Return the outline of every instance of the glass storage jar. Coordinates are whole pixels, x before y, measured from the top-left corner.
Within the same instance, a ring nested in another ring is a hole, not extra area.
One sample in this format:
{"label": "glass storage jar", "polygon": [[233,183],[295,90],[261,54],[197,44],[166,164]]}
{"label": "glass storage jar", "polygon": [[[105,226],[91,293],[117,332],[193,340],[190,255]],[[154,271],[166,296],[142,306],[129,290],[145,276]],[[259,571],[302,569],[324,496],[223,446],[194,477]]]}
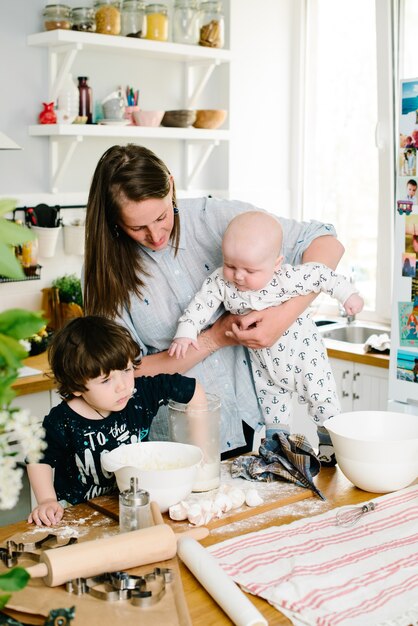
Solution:
{"label": "glass storage jar", "polygon": [[140,38],[144,36],[145,26],[145,4],[140,0],[124,0],[121,7],[121,35],[131,37]]}
{"label": "glass storage jar", "polygon": [[216,0],[209,0],[200,3],[200,32],[199,45],[208,47],[221,48],[224,46],[224,19],[222,3]]}
{"label": "glass storage jar", "polygon": [[60,4],[51,4],[45,6],[43,11],[44,23],[44,27],[46,31],[57,29],[71,29],[71,10],[68,5]]}
{"label": "glass storage jar", "polygon": [[120,34],[121,26],[119,3],[112,0],[100,0],[94,3],[95,13],[96,32],[101,34],[118,35]]}
{"label": "glass storage jar", "polygon": [[177,43],[192,44],[197,44],[199,40],[199,14],[196,0],[175,0],[172,26],[173,30],[173,41]]}
{"label": "glass storage jar", "polygon": [[71,14],[72,26],[72,30],[86,32],[93,32],[96,30],[95,23],[95,18],[94,9],[89,7],[78,7],[72,9]]}
{"label": "glass storage jar", "polygon": [[168,16],[167,5],[163,4],[154,3],[146,5],[145,9],[146,17],[146,34],[145,38],[148,39],[160,41],[168,41]]}

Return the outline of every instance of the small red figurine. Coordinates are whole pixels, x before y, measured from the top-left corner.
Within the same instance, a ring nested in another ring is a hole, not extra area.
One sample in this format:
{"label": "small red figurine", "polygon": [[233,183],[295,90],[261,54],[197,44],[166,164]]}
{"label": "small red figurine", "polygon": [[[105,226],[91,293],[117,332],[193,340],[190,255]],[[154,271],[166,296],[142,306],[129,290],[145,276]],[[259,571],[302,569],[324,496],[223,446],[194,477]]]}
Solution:
{"label": "small red figurine", "polygon": [[57,118],[54,109],[54,102],[50,103],[42,103],[44,108],[39,115],[38,119],[40,124],[57,124]]}

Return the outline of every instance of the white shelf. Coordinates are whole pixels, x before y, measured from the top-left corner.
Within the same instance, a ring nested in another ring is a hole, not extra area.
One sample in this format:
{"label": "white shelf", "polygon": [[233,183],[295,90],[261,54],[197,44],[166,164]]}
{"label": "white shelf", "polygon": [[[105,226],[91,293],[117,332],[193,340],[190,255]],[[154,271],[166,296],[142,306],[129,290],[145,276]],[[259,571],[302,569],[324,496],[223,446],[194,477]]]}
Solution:
{"label": "white shelf", "polygon": [[33,46],[53,48],[63,47],[73,44],[88,49],[107,49],[111,51],[117,49],[127,53],[139,54],[142,56],[168,60],[183,61],[189,63],[197,62],[222,63],[231,61],[231,54],[229,50],[193,45],[178,44],[170,42],[163,42],[119,36],[99,34],[57,29],[29,35],[27,40],[28,46]]}
{"label": "white shelf", "polygon": [[[77,55],[87,50],[100,50],[100,54],[108,52],[113,55],[117,53],[162,61],[184,62],[184,79],[185,91],[183,108],[198,109],[197,101],[216,67],[231,60],[231,54],[229,50],[204,47],[197,45],[188,45],[117,36],[58,29],[29,35],[27,41],[29,46],[43,47],[48,49],[49,102],[55,102],[60,89],[74,62]],[[71,125],[49,124],[29,126],[29,136],[48,137],[50,146],[50,177],[52,194],[57,192],[60,179],[70,163],[79,144],[85,139],[108,138],[112,137],[138,139],[145,138],[171,140],[184,140],[186,145],[184,160],[184,185],[187,189],[201,170],[216,146],[222,141],[229,141],[231,131],[188,128],[91,125]],[[188,146],[199,142],[204,145],[198,147],[197,154],[189,152]],[[200,79],[196,81],[196,72]]]}
{"label": "white shelf", "polygon": [[212,141],[229,141],[230,132],[227,130],[219,130],[199,129],[192,127],[183,128],[173,127],[150,127],[124,126],[73,124],[45,124],[43,125],[33,125],[29,127],[29,135],[34,136],[65,137],[86,137],[95,138],[106,137],[145,138],[186,140],[191,141],[195,140]]}

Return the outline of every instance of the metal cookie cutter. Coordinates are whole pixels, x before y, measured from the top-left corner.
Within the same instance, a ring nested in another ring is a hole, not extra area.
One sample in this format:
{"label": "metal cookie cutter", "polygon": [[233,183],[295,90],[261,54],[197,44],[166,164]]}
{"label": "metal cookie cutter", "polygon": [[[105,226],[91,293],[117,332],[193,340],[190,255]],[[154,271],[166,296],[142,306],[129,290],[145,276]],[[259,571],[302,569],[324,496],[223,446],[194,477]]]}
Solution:
{"label": "metal cookie cutter", "polygon": [[134,606],[146,607],[154,604],[162,598],[165,592],[166,584],[172,582],[173,578],[172,570],[165,568],[157,568],[143,576],[130,575],[126,572],[120,571],[105,574],[85,579],[83,578],[77,578],[70,581],[66,584],[66,588],[67,592],[81,595],[88,593],[98,599],[111,602],[129,599]]}
{"label": "metal cookie cutter", "polygon": [[17,542],[13,540],[6,541],[6,548],[0,548],[0,557],[6,567],[11,568],[17,565],[19,557],[25,557],[39,563],[40,558],[40,554],[36,551],[42,549],[44,544],[50,541],[52,543],[48,547],[48,549],[54,549],[77,542],[77,538],[73,537],[69,538],[67,541],[58,543],[58,536],[50,533],[40,540],[33,542]]}
{"label": "metal cookie cutter", "polygon": [[165,568],[157,568],[153,571],[139,578],[141,579],[139,584],[131,593],[131,602],[134,606],[147,607],[153,605],[161,599],[165,592],[166,582],[172,582],[172,571]]}

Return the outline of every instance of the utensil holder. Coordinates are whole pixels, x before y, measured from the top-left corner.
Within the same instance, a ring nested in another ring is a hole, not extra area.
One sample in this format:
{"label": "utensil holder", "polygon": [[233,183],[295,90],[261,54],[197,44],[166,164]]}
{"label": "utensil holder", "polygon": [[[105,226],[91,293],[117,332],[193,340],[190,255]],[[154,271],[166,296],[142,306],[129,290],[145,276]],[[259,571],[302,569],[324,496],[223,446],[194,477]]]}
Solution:
{"label": "utensil holder", "polygon": [[84,255],[85,231],[85,225],[63,225],[64,250],[67,255]]}
{"label": "utensil holder", "polygon": [[49,228],[47,227],[31,226],[38,239],[38,252],[39,256],[45,258],[49,258],[54,256],[58,239],[59,234],[61,230],[61,226],[53,227]]}

